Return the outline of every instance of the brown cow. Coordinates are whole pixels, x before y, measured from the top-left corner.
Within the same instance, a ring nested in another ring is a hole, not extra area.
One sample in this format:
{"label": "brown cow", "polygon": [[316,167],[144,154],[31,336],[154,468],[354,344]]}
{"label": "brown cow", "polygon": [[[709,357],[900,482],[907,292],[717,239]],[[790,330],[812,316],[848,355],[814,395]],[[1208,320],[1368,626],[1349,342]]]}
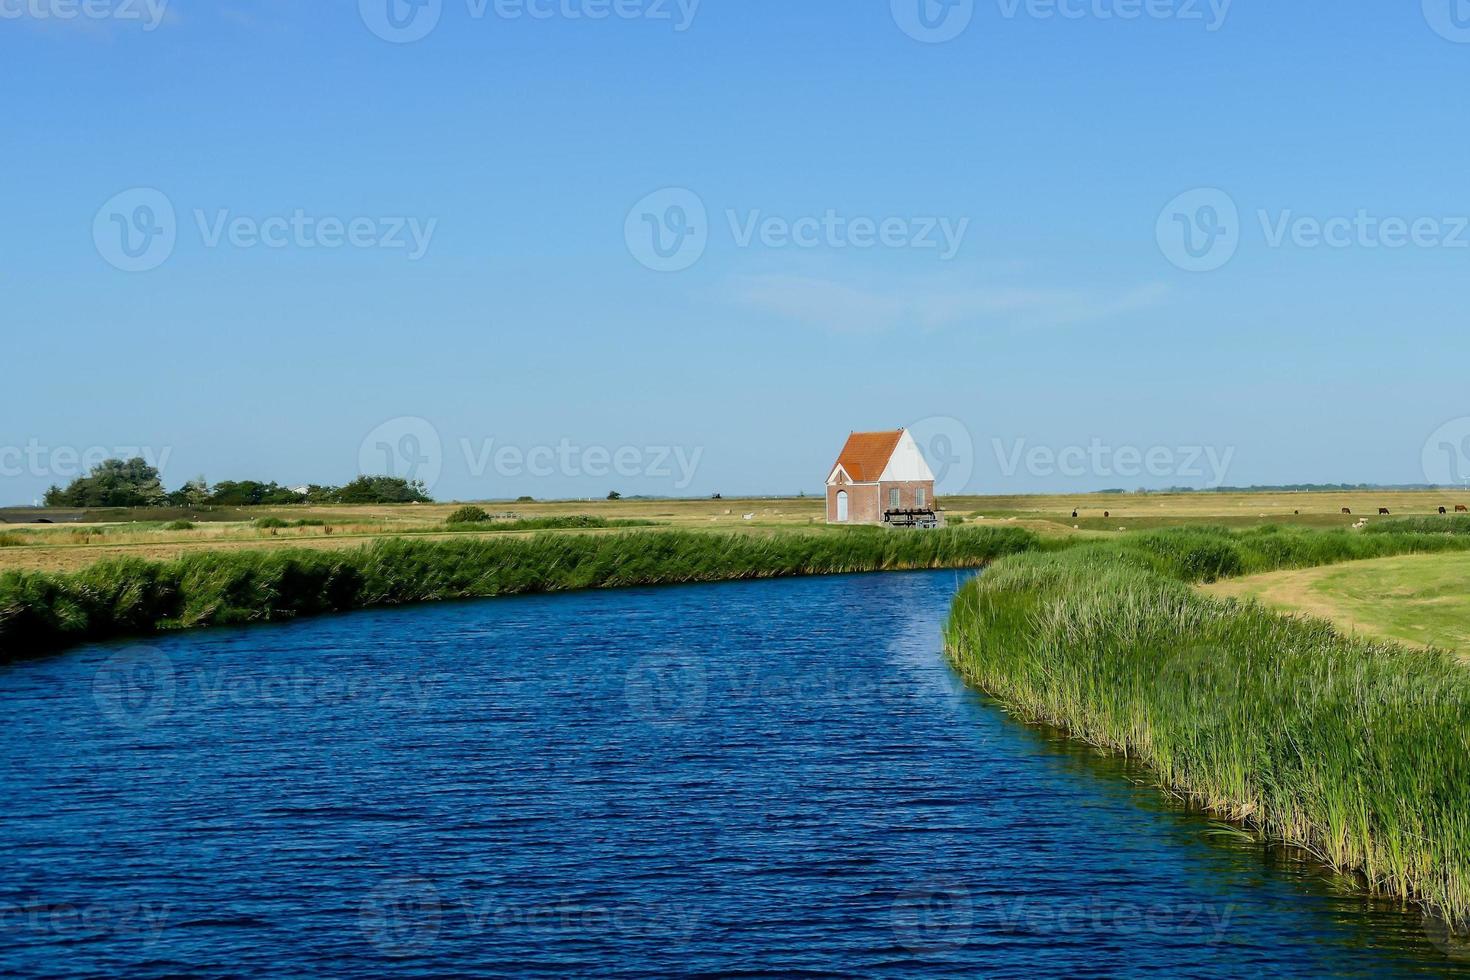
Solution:
{"label": "brown cow", "polygon": [[1465,513],[1470,512],[1470,508],[1465,505],[1456,505],[1455,510],[1456,513]]}
{"label": "brown cow", "polygon": [[1352,512],[1351,508],[1344,507],[1340,512],[1344,515],[1351,516]]}
{"label": "brown cow", "polygon": [[1378,512],[1380,516],[1391,516],[1391,513],[1389,509],[1380,507]]}
{"label": "brown cow", "polygon": [[1105,511],[1104,516],[1106,518],[1110,518],[1110,513],[1109,511]]}

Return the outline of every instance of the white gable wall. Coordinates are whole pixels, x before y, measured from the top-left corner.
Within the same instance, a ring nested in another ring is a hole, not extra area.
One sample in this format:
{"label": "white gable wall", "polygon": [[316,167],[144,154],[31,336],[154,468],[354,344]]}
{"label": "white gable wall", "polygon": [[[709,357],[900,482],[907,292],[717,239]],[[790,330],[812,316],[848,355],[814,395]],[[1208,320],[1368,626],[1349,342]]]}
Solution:
{"label": "white gable wall", "polygon": [[884,482],[920,482],[933,481],[935,477],[924,459],[917,443],[909,431],[905,430],[902,435],[880,478]]}
{"label": "white gable wall", "polygon": [[828,486],[852,484],[854,482],[851,477],[844,468],[840,464],[835,466],[827,482]]}

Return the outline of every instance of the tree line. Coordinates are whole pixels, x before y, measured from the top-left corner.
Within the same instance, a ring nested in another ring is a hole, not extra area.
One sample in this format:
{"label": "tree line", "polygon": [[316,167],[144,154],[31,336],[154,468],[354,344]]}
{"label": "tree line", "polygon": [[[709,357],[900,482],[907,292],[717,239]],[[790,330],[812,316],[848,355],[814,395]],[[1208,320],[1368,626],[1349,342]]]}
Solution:
{"label": "tree line", "polygon": [[212,486],[201,476],[172,491],[165,490],[159,471],[140,457],[129,460],[108,459],[66,487],[53,486],[45,493],[44,502],[47,507],[97,508],[108,507],[187,507],[316,504],[376,504],[433,502],[423,482],[385,476],[361,476],[342,487],[313,485],[302,488],[284,487],[275,482],[243,481],[222,481]]}

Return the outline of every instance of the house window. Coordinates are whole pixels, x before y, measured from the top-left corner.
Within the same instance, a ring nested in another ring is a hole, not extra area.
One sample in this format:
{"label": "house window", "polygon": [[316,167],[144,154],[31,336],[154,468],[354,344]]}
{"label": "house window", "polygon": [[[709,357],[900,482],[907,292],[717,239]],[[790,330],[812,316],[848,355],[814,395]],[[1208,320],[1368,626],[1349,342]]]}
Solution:
{"label": "house window", "polygon": [[926,491],[922,488],[917,488],[915,492],[915,503],[916,509],[924,509],[926,505]]}
{"label": "house window", "polygon": [[889,490],[889,510],[897,510],[900,506],[900,491],[897,487]]}

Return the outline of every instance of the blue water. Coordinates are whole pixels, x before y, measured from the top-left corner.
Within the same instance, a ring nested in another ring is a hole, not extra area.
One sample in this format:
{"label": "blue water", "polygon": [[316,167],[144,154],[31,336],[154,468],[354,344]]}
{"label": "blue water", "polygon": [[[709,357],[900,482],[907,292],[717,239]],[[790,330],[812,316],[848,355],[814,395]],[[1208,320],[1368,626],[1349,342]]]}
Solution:
{"label": "blue water", "polygon": [[957,684],[940,653],[939,629],[959,578],[953,573],[918,573],[567,595],[412,608],[96,647],[0,669],[4,818],[0,839],[0,972],[36,974],[516,975],[1328,976],[1447,973],[1470,966],[1413,912],[1357,896],[1350,883],[1225,835],[1140,782],[1144,775],[1024,725]]}

